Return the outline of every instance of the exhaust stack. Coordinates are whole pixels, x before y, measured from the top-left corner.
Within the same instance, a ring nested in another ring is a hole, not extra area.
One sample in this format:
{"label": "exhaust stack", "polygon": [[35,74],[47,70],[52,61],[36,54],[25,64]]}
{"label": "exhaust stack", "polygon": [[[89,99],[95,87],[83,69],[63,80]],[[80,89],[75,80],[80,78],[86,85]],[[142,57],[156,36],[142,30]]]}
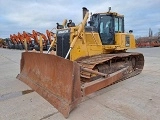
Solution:
{"label": "exhaust stack", "polygon": [[[83,20],[86,14],[89,10],[85,7],[82,8],[83,16]],[[84,25],[87,26],[87,23]]]}

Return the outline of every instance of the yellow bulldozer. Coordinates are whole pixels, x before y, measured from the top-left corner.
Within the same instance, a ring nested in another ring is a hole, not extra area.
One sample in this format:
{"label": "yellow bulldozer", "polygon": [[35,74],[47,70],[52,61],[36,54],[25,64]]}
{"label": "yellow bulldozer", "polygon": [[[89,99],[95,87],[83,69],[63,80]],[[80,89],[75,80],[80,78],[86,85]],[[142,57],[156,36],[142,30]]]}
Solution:
{"label": "yellow bulldozer", "polygon": [[92,93],[103,88],[119,81],[134,76],[138,74],[142,71],[144,64],[144,58],[143,54],[134,52],[127,52],[127,49],[131,48],[135,48],[135,40],[131,30],[128,34],[124,32],[124,16],[110,10],[110,8],[107,12],[101,13],[97,13],[91,14],[88,27],[87,25],[87,21],[89,17],[89,13],[88,9],[84,7],[83,10],[83,21],[78,25],[74,25],[70,24],[67,28],[66,25],[62,26],[61,28],[56,30],[56,42],[54,41],[52,45],[56,45],[56,54],[37,52],[29,51],[31,52],[23,52],[22,54],[20,68],[20,74],[16,77],[25,83],[42,96],[63,114],[66,119],[72,110],[81,102],[82,97]]}

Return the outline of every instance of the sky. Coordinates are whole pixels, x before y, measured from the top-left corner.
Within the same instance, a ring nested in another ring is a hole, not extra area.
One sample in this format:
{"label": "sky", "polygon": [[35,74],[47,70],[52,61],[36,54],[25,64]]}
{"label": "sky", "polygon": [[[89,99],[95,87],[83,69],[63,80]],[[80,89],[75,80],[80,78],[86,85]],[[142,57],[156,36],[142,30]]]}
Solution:
{"label": "sky", "polygon": [[34,30],[41,32],[45,34],[45,31],[56,27],[56,23],[62,23],[66,18],[67,20],[71,19],[77,24],[79,24],[82,20],[82,7],[85,7],[89,9],[89,12],[95,13],[98,12],[106,12],[108,11],[108,7],[112,7],[111,11],[118,12],[119,14],[123,14],[125,18],[125,32],[128,32],[129,30],[133,30],[134,35],[137,37],[142,36],[140,37],[147,36],[148,36],[149,30],[150,27],[153,31],[153,35],[160,31],[160,0],[76,0],[21,0],[0,0],[0,38],[9,38],[10,34],[17,34],[18,32],[22,33],[24,31],[31,33],[33,29]]}

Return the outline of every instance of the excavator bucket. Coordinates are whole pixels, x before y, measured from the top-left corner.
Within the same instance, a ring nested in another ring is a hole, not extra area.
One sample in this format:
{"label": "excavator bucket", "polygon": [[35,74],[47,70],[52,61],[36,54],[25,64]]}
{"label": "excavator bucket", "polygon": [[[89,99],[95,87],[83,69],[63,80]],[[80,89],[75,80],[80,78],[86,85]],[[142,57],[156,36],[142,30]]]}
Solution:
{"label": "excavator bucket", "polygon": [[71,110],[76,107],[76,105],[80,102],[82,97],[81,93],[80,72],[80,66],[76,63],[54,55],[41,53],[31,52],[24,52],[22,53],[21,64],[21,69],[20,73],[17,77],[18,79],[22,81],[28,85],[39,94],[49,102],[63,114],[66,119],[68,117]]}

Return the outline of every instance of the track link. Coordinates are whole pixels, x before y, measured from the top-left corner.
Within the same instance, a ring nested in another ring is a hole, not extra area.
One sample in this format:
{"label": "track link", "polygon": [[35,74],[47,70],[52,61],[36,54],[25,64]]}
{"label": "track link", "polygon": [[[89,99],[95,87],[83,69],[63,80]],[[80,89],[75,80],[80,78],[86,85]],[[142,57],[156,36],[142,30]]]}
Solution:
{"label": "track link", "polygon": [[[115,72],[119,70],[124,68],[128,68],[127,72],[125,73],[124,74],[123,79],[126,79],[130,77],[134,76],[138,74],[142,71],[144,64],[144,58],[143,54],[134,52],[125,52],[125,53],[107,54],[96,55],[94,56],[82,58],[76,61],[80,64],[81,67],[90,69],[107,74],[110,74]],[[92,81],[97,79],[101,77],[102,76],[100,76],[93,74],[82,71],[81,72],[81,81],[86,82]]]}

